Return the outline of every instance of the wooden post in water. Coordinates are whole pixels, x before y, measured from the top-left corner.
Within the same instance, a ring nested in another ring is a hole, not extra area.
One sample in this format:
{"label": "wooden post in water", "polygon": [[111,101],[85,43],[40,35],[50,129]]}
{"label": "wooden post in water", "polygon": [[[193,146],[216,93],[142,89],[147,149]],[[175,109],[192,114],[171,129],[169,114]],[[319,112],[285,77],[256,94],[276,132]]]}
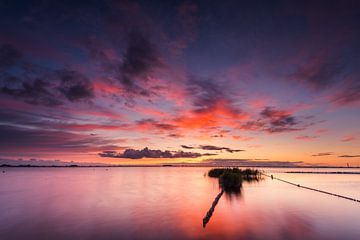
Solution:
{"label": "wooden post in water", "polygon": [[205,228],[207,223],[208,223],[212,215],[219,200],[223,194],[224,192],[224,190],[220,190],[222,191],[217,195],[212,204],[212,205],[203,219],[203,228]]}

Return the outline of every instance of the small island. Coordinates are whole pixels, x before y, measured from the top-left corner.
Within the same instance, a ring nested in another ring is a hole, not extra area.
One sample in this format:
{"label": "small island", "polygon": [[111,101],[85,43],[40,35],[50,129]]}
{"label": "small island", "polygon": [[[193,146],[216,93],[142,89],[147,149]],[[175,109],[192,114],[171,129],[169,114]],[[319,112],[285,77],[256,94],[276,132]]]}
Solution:
{"label": "small island", "polygon": [[242,185],[243,181],[250,182],[255,181],[259,181],[261,178],[261,173],[259,170],[255,169],[251,169],[249,168],[244,170],[237,168],[215,168],[210,170],[209,169],[208,175],[209,177],[218,178],[219,180],[219,185],[224,191],[229,193],[233,192],[235,193],[240,192]]}
{"label": "small island", "polygon": [[233,194],[231,193],[240,194],[241,192],[242,184],[244,181],[249,182],[258,181],[262,179],[261,172],[256,169],[251,169],[249,168],[244,170],[237,168],[214,168],[208,171],[208,176],[214,178],[218,178],[219,184],[221,191],[215,198],[210,208],[203,219],[203,228],[205,228],[207,224],[210,220],[217,204],[224,192],[228,194]]}

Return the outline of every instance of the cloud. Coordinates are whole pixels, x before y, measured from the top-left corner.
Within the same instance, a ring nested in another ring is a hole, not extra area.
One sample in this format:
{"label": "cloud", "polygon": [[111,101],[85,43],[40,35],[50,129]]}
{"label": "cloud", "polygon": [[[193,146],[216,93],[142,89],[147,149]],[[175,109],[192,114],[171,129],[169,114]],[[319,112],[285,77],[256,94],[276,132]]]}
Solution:
{"label": "cloud", "polygon": [[171,133],[173,134],[168,134],[168,137],[176,138],[180,138],[185,137],[183,135],[176,133]]}
{"label": "cloud", "polygon": [[[324,45],[313,51],[313,55],[309,54],[308,59],[304,59],[302,63],[297,63],[300,67],[288,78],[304,83],[317,93],[323,93],[330,102],[338,106],[345,106],[360,102],[360,84],[358,80],[360,76],[358,65],[360,63],[358,42],[359,38],[359,34],[353,34],[358,31],[354,29],[352,33],[344,37],[340,34],[332,43]],[[345,28],[353,27],[352,24],[348,24]],[[336,45],[333,44],[337,41]]]}
{"label": "cloud", "polygon": [[153,119],[147,118],[149,119],[143,119],[136,122],[137,127],[144,128],[154,129],[163,130],[171,131],[172,130],[176,130],[177,128],[176,126],[171,124],[165,123],[161,123]]}
{"label": "cloud", "polygon": [[130,149],[126,149],[123,153],[119,153],[115,151],[105,151],[101,153],[99,153],[99,156],[103,157],[112,158],[125,158],[132,159],[153,158],[197,158],[203,156],[208,156],[217,155],[215,154],[202,154],[194,152],[172,151],[153,150],[149,149],[147,147],[141,150]]}
{"label": "cloud", "polygon": [[198,20],[199,20],[197,15],[198,9],[197,5],[194,3],[185,1],[180,4],[177,9],[177,13],[175,21],[175,26],[173,27],[175,32],[175,39],[170,41],[170,51],[175,55],[180,55],[185,48],[187,48],[189,43],[193,41],[196,37],[196,32],[195,30],[197,26]]}
{"label": "cloud", "polygon": [[95,136],[72,133],[64,131],[59,131],[37,128],[22,127],[0,124],[0,152],[14,155],[26,153],[50,153],[73,152],[100,151],[108,149],[113,149],[116,147],[113,143],[113,141],[108,140]]}
{"label": "cloud", "polygon": [[[258,119],[245,122],[240,127],[241,129],[253,131],[264,131],[270,133],[274,133],[289,132],[302,130],[313,123],[308,123],[304,121],[301,121],[292,114],[291,111],[286,110],[276,109],[273,107],[265,107],[260,113]],[[306,121],[312,117],[305,117]]]}
{"label": "cloud", "polygon": [[210,111],[216,108],[220,102],[222,103],[229,113],[233,114],[234,117],[241,112],[240,109],[234,108],[232,100],[227,93],[225,84],[221,84],[212,79],[200,79],[193,77],[189,77],[187,84],[187,92],[189,96],[192,100],[192,102],[195,112],[205,112]]}
{"label": "cloud", "polygon": [[289,113],[287,111],[281,110],[277,110],[273,108],[269,107],[267,107],[260,113],[261,117],[262,117],[268,121],[269,126],[267,129],[268,132],[277,132],[290,131],[295,130],[294,126],[298,124],[298,123],[294,116],[293,116]]}
{"label": "cloud", "polygon": [[355,158],[360,157],[360,153],[359,155],[341,155],[337,157],[344,158]]}
{"label": "cloud", "polygon": [[142,95],[149,95],[149,92],[145,89],[140,87],[136,82],[146,81],[149,76],[153,71],[157,67],[159,67],[161,62],[157,51],[155,45],[151,43],[149,39],[142,33],[138,31],[134,31],[130,33],[127,48],[124,55],[124,60],[120,66],[121,82],[126,89],[132,93],[136,93]]}
{"label": "cloud", "polygon": [[[43,113],[35,111],[31,109],[26,109],[29,111],[23,111],[4,109],[0,109],[0,124],[8,124],[26,128],[30,129],[53,130],[73,132],[89,132],[101,130],[106,130],[110,131],[127,129],[127,126],[119,123],[117,125],[113,119],[110,124],[108,121],[104,122],[98,121],[91,122],[87,121],[86,122],[80,121],[81,122],[76,121],[77,119],[72,116],[67,115],[64,117],[63,113],[56,114],[52,113]],[[88,116],[87,112],[82,112],[80,109],[76,112],[83,116]],[[98,116],[96,110],[89,115]],[[105,113],[105,118],[111,118],[109,116]],[[103,113],[100,112],[99,115],[103,117]]]}
{"label": "cloud", "polygon": [[247,136],[243,136],[235,135],[231,137],[233,138],[233,139],[241,141],[250,141],[254,139],[254,137]]}
{"label": "cloud", "polygon": [[[11,96],[15,99],[20,99],[27,103],[35,105],[41,105],[51,107],[62,105],[66,99],[71,102],[75,102],[84,100],[88,100],[94,97],[93,87],[91,82],[88,78],[78,71],[72,70],[66,68],[58,70],[54,70],[43,66],[37,66],[35,63],[26,61],[22,56],[23,54],[13,46],[8,44],[0,45],[0,93]],[[16,71],[11,70],[16,66]],[[10,60],[2,59],[6,57]]]}
{"label": "cloud", "polygon": [[210,78],[203,79],[192,76],[187,78],[185,89],[186,98],[191,108],[179,112],[173,119],[171,119],[172,124],[184,129],[212,129],[213,131],[208,131],[209,135],[214,135],[214,130],[217,133],[222,131],[224,127],[234,127],[238,126],[239,122],[248,117],[248,114],[239,108],[232,97],[232,90],[225,84]]}
{"label": "cloud", "polygon": [[319,153],[311,155],[311,156],[316,157],[327,156],[335,154],[332,152],[321,152],[323,153]]}
{"label": "cloud", "polygon": [[198,149],[214,151],[219,151],[224,150],[231,153],[235,152],[246,151],[244,150],[237,149],[233,149],[226,147],[221,147],[210,145],[200,145],[196,147],[189,146],[185,145],[181,145],[182,148],[189,149]]}
{"label": "cloud", "polygon": [[311,141],[315,139],[319,138],[319,136],[302,135],[294,137],[298,140]]}
{"label": "cloud", "polygon": [[[349,81],[345,86],[346,87],[341,88],[334,94],[333,98],[333,102],[341,106],[346,105],[348,105],[359,102],[360,100],[360,84],[358,81],[354,80],[353,81]],[[357,77],[360,77],[360,73],[359,76]]]}
{"label": "cloud", "polygon": [[57,106],[63,104],[62,99],[58,97],[51,91],[53,90],[51,84],[40,79],[36,79],[32,82],[22,81],[19,87],[15,87],[15,88],[7,86],[3,86],[0,92],[7,95],[12,96],[17,99],[23,99],[27,103],[35,105],[42,105],[52,107]]}
{"label": "cloud", "polygon": [[182,148],[189,149],[195,149],[195,147],[185,145],[181,145]]}
{"label": "cloud", "polygon": [[235,152],[246,151],[244,150],[237,149],[233,149],[226,147],[221,147],[210,145],[200,145],[199,148],[205,150],[226,150],[226,151],[231,153]]}
{"label": "cloud", "polygon": [[355,134],[352,134],[344,136],[341,140],[343,142],[348,142],[355,141],[357,138]]}
{"label": "cloud", "polygon": [[314,89],[318,90],[322,90],[335,84],[338,79],[342,77],[345,69],[345,63],[341,56],[334,54],[334,52],[327,51],[317,52],[317,56],[313,56],[308,62],[307,60],[305,64],[299,66],[296,71],[292,74],[290,78],[304,82],[308,84]]}
{"label": "cloud", "polygon": [[89,79],[82,74],[78,72],[73,70],[64,69],[60,71],[58,71],[58,75],[60,79],[60,84],[58,88],[61,93],[70,101],[73,102],[86,99],[90,99],[94,97],[93,87]]}

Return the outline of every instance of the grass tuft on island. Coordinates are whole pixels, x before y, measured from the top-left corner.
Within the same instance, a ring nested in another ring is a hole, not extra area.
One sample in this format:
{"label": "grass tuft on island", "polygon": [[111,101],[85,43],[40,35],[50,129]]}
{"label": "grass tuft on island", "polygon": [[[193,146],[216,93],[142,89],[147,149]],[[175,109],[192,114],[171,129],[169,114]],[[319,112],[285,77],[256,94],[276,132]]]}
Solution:
{"label": "grass tuft on island", "polygon": [[226,192],[239,192],[241,189],[243,181],[250,182],[255,181],[259,181],[261,178],[261,173],[259,170],[255,169],[249,169],[249,168],[244,170],[237,168],[215,168],[210,170],[209,169],[208,175],[209,177],[218,178],[220,187]]}

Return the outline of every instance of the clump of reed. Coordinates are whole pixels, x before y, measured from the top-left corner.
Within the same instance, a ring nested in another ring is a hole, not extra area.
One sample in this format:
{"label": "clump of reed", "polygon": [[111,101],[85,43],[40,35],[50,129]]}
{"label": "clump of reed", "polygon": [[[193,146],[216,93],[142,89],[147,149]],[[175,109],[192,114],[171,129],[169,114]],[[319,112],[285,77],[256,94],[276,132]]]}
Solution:
{"label": "clump of reed", "polygon": [[240,192],[242,185],[243,181],[250,182],[255,181],[259,181],[261,178],[261,173],[259,170],[255,169],[251,169],[249,168],[244,170],[237,168],[214,168],[210,170],[209,169],[208,175],[209,177],[218,178],[220,187],[226,192]]}

